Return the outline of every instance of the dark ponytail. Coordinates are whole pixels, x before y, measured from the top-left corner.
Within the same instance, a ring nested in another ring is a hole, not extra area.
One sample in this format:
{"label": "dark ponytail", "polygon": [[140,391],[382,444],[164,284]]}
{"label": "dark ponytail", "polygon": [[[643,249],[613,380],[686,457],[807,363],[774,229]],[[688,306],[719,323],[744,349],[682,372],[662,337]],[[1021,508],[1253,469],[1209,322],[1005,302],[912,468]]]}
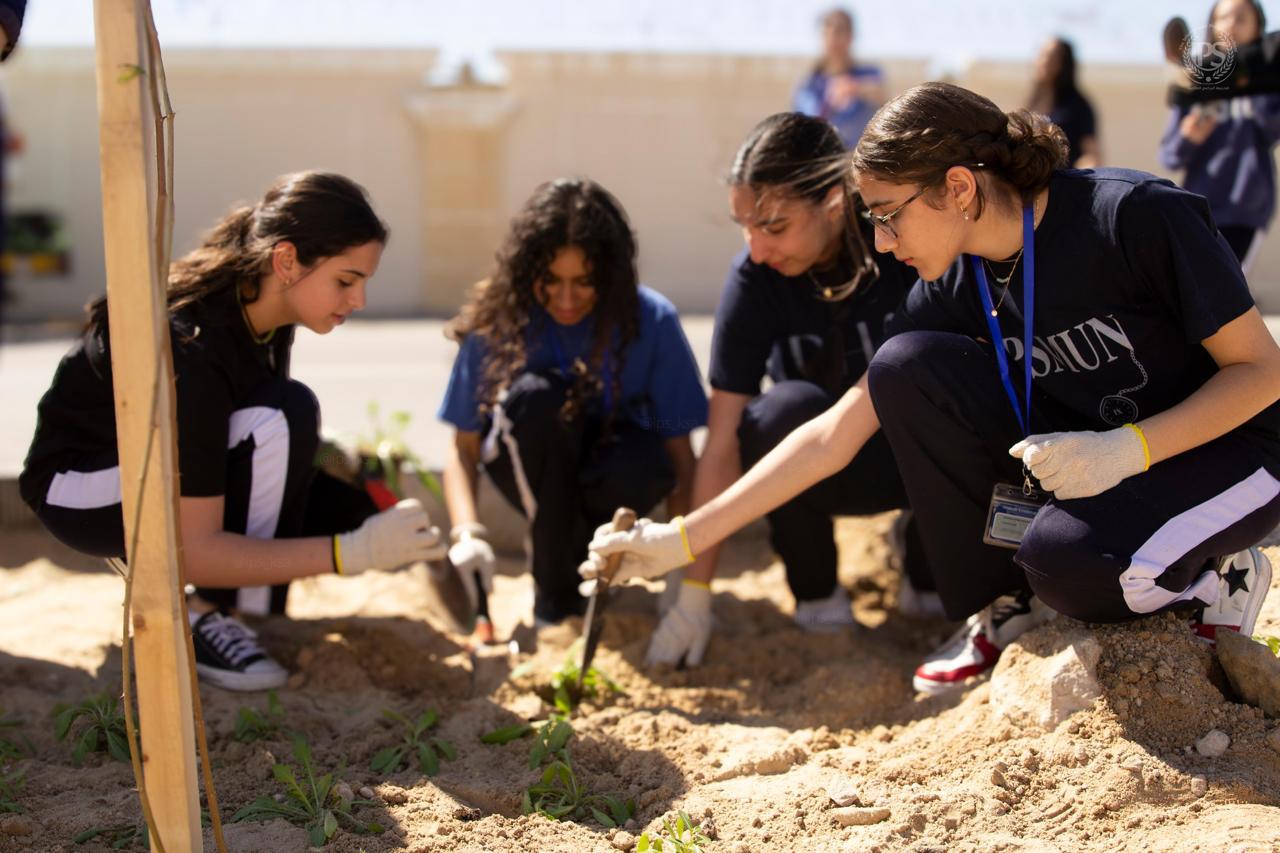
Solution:
{"label": "dark ponytail", "polygon": [[[872,117],[853,154],[852,165],[855,173],[894,183],[940,186],[949,168],[960,165],[983,170],[1001,182],[996,202],[1012,201],[1006,196],[1015,195],[1023,205],[1049,184],[1052,174],[1067,165],[1067,141],[1062,131],[1044,116],[1022,109],[1005,114],[993,101],[961,87],[935,81],[914,87],[889,102]],[[979,181],[974,218],[980,217],[986,202],[983,185]]]}
{"label": "dark ponytail", "polygon": [[[219,294],[231,294],[238,287],[240,300],[246,304],[258,300],[261,279],[270,271],[272,250],[282,241],[294,244],[299,262],[304,268],[369,242],[387,243],[388,228],[376,215],[363,188],[344,176],[327,172],[307,171],[280,176],[256,205],[236,207],[203,236],[199,246],[171,264],[167,284],[167,303],[170,314],[193,302]],[[94,331],[106,327],[106,299],[102,296],[88,306],[88,327]]]}
{"label": "dark ponytail", "polygon": [[843,195],[845,224],[845,247],[854,268],[854,276],[845,286],[833,289],[829,301],[842,300],[853,294],[864,280],[871,281],[879,272],[863,238],[858,221],[859,201],[855,193],[849,169],[849,155],[834,127],[823,119],[790,112],[772,115],[755,126],[739,148],[727,179],[728,186],[749,188],[755,196],[758,209],[767,197],[799,200],[815,205],[823,205],[832,189],[839,187]]}

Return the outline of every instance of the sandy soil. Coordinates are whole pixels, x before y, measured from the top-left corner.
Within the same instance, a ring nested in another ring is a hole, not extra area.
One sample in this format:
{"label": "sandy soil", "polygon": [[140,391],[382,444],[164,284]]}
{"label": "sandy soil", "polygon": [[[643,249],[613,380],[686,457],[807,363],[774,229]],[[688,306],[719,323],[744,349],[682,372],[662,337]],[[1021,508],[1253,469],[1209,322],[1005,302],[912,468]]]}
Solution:
{"label": "sandy soil", "polygon": [[[321,769],[337,769],[354,790],[369,786],[376,802],[356,812],[388,828],[380,837],[338,832],[327,848],[336,851],[604,851],[621,849],[676,808],[689,812],[713,833],[716,851],[935,850],[1280,850],[1280,725],[1230,698],[1214,656],[1171,617],[1093,630],[1063,618],[1027,635],[1007,652],[995,676],[954,697],[919,701],[910,690],[911,668],[952,626],[903,618],[893,610],[897,578],[885,565],[888,516],[841,523],[842,580],[853,592],[861,629],[834,635],[806,635],[793,626],[782,572],[759,535],[739,537],[726,550],[726,577],[716,585],[717,632],[705,666],[693,671],[647,672],[640,664],[654,619],[654,594],[641,587],[625,589],[611,607],[598,663],[626,692],[579,709],[570,746],[575,771],[589,790],[634,797],[638,813],[624,831],[520,815],[520,792],[539,775],[527,767],[530,741],[484,746],[478,736],[500,725],[546,717],[545,685],[580,630],[578,622],[534,635],[517,625],[531,610],[532,590],[517,559],[504,560],[493,603],[499,635],[515,634],[523,649],[471,656],[461,640],[422,619],[430,601],[423,575],[414,571],[302,582],[291,593],[290,618],[259,623],[262,641],[297,674],[280,696],[290,727],[306,735]],[[0,551],[0,660],[0,710],[20,718],[36,755],[20,762],[27,780],[19,798],[27,814],[0,824],[0,850],[107,850],[97,841],[76,847],[71,838],[88,828],[140,821],[129,766],[97,755],[76,769],[67,744],[54,740],[50,709],[100,689],[118,691],[121,581],[37,534],[6,533]],[[201,689],[223,819],[256,797],[277,792],[270,765],[292,757],[285,738],[243,744],[231,737],[239,707],[266,708],[264,696]],[[430,707],[440,711],[439,733],[459,751],[433,779],[408,769],[383,778],[368,768],[372,755],[398,738],[381,710],[415,713]],[[1061,722],[1045,721],[1046,663],[1091,648],[1101,694]],[[303,830],[279,822],[227,825],[227,842],[234,851],[293,851],[309,846]],[[1226,733],[1231,745],[1217,758],[1202,757],[1192,745],[1213,728]],[[1280,635],[1280,596],[1274,588],[1258,631]],[[836,801],[881,820],[866,825],[840,826]]]}

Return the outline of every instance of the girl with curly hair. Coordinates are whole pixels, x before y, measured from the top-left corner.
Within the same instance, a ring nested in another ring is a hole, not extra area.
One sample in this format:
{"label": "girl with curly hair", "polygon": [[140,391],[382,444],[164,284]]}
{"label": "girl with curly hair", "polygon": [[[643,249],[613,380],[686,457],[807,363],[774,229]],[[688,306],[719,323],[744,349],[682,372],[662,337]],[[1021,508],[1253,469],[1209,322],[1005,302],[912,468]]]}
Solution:
{"label": "girl with curly hair", "polygon": [[478,523],[475,498],[479,472],[484,470],[504,497],[530,520],[529,559],[535,583],[535,622],[548,625],[584,611],[576,568],[594,531],[621,504],[647,511],[665,497],[672,516],[687,510],[694,459],[688,434],[706,422],[707,405],[697,365],[671,302],[638,282],[635,241],[624,210],[612,194],[588,179],[561,179],[540,186],[513,221],[491,277],[479,283],[446,333],[461,345],[438,417],[455,427],[455,440],[444,470],[444,494],[452,523],[450,559],[463,573],[475,573],[486,590],[491,590],[494,559],[485,528]]}

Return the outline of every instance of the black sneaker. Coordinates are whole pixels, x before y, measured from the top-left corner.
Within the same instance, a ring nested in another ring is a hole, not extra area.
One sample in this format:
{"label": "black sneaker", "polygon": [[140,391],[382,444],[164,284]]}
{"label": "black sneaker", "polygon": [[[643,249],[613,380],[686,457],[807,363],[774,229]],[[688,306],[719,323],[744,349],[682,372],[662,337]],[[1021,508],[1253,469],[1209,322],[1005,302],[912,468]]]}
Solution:
{"label": "black sneaker", "polygon": [[228,690],[239,691],[257,691],[283,687],[288,679],[288,671],[267,655],[257,642],[255,632],[234,618],[212,610],[198,619],[191,627],[197,673],[202,680]]}

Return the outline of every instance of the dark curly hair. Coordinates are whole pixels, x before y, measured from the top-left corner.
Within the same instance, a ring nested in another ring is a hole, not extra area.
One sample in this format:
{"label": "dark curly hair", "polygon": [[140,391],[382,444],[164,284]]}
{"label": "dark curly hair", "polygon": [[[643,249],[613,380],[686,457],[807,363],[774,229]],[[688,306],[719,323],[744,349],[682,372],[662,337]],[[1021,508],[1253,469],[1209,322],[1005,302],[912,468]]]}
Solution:
{"label": "dark curly hair", "polygon": [[460,343],[472,333],[483,336],[488,351],[476,393],[482,416],[491,412],[500,394],[526,366],[528,333],[538,333],[554,322],[540,307],[535,287],[548,276],[548,269],[561,249],[577,247],[584,253],[591,285],[598,295],[593,311],[595,327],[584,371],[576,371],[562,415],[567,421],[577,414],[579,402],[602,393],[603,364],[611,339],[614,350],[609,354],[612,398],[618,399],[625,351],[638,332],[638,281],[635,239],[622,205],[604,188],[587,178],[563,178],[540,185],[513,220],[508,235],[496,258],[497,266],[491,277],[478,283],[457,316],[446,325],[446,337]]}
{"label": "dark curly hair", "polygon": [[[854,151],[852,163],[855,175],[866,175],[894,183],[914,183],[926,188],[942,186],[949,168],[959,165],[977,167],[1000,182],[992,189],[996,204],[1011,205],[1015,195],[1026,205],[1048,184],[1053,172],[1066,166],[1068,146],[1064,133],[1044,116],[1022,109],[1006,113],[989,99],[951,83],[929,82],[912,88],[887,103],[872,117]],[[975,218],[981,217],[987,198],[980,180],[975,207]]]}

